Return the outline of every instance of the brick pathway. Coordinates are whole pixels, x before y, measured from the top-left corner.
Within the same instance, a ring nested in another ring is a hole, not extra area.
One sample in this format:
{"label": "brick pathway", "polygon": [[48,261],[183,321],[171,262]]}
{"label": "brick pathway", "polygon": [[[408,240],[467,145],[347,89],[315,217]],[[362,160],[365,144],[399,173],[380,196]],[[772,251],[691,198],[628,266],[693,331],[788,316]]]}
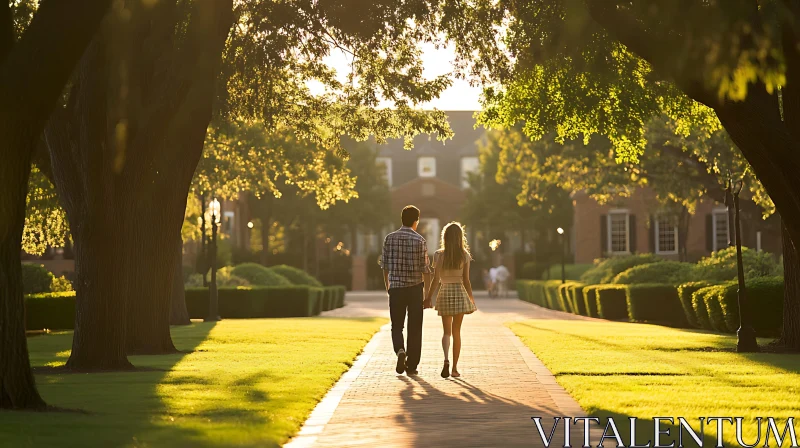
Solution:
{"label": "brick pathway", "polygon": [[[544,446],[530,417],[541,416],[547,425],[552,425],[552,416],[585,416],[580,407],[555,381],[552,375],[527,347],[503,324],[508,321],[534,318],[543,319],[582,319],[581,317],[540,308],[515,299],[491,299],[480,293],[476,298],[480,311],[466,317],[462,329],[462,353],[458,368],[463,376],[458,379],[442,379],[439,375],[443,359],[441,348],[442,323],[434,310],[425,310],[422,357],[417,378],[394,373],[395,361],[388,324],[376,334],[351,368],[319,404],[301,431],[286,447],[435,447],[448,446],[471,447],[521,447]],[[323,315],[341,317],[388,316],[386,295],[378,293],[350,293],[347,298],[348,306]],[[574,426],[571,431],[572,445],[581,446],[583,437],[582,427]],[[563,446],[563,425],[559,427],[552,446]]]}

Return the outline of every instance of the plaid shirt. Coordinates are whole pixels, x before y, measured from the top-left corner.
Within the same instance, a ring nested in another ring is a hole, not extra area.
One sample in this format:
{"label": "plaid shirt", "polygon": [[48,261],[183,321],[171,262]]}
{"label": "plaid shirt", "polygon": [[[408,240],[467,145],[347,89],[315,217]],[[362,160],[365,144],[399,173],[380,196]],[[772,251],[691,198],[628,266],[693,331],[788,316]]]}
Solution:
{"label": "plaid shirt", "polygon": [[390,288],[395,288],[413,286],[423,282],[423,274],[431,274],[432,270],[429,259],[426,240],[418,233],[409,227],[404,226],[399,229],[387,235],[384,242],[381,258],[382,269],[388,271]]}

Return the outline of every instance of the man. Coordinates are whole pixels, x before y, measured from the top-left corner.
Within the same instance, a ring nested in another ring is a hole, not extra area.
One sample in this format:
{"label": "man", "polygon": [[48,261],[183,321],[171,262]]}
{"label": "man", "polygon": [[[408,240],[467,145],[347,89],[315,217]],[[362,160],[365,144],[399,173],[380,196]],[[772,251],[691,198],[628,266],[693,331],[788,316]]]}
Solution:
{"label": "man", "polygon": [[500,296],[501,291],[506,298],[508,289],[507,286],[507,282],[510,276],[510,272],[502,263],[497,267],[495,272],[496,292],[496,296]]}
{"label": "man", "polygon": [[497,267],[492,267],[489,271],[489,284],[488,289],[489,295],[492,299],[497,296]]}
{"label": "man", "polygon": [[[416,230],[419,223],[420,213],[418,208],[408,205],[401,212],[402,227],[386,236],[381,257],[385,286],[388,291],[393,348],[397,356],[396,372],[401,375],[404,371],[409,375],[416,375],[421,353],[423,314],[423,300],[426,288],[430,286],[432,269],[430,265],[426,240]],[[402,330],[408,313],[407,349],[404,345]]]}

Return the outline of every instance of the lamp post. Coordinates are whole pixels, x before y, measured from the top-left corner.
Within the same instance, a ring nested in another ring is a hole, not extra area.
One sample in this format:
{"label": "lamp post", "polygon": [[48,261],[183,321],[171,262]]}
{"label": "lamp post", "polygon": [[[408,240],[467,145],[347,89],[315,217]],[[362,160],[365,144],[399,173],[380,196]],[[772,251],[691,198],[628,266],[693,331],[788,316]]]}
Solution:
{"label": "lamp post", "polygon": [[216,265],[217,251],[217,232],[220,221],[220,202],[215,198],[209,205],[209,211],[211,215],[212,234],[210,246],[209,250],[210,254],[211,275],[209,287],[209,313],[205,321],[220,321],[218,309],[218,293],[216,277],[217,271]]}
{"label": "lamp post", "polygon": [[565,282],[565,260],[566,244],[566,240],[564,236],[564,229],[558,226],[557,231],[561,240],[561,280],[563,285]]}
{"label": "lamp post", "polygon": [[204,287],[208,287],[208,281],[207,274],[209,266],[209,256],[207,246],[206,223],[206,215],[207,209],[205,192],[200,191],[199,195],[201,206],[200,220],[201,242],[200,256],[203,284]]}
{"label": "lamp post", "polygon": [[737,352],[758,352],[759,350],[754,330],[752,326],[750,308],[747,300],[744,276],[741,242],[739,195],[743,186],[743,180],[739,179],[734,187],[733,182],[729,180],[729,188],[733,188],[733,204],[735,211],[734,223],[735,225],[735,240],[737,256],[738,299],[740,326],[737,332],[738,341],[737,344]]}

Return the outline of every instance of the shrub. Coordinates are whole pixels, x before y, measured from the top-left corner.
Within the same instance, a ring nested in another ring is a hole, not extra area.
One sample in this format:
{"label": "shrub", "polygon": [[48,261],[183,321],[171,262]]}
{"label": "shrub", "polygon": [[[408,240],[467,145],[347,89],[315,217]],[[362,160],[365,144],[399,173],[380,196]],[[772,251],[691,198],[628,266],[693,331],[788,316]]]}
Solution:
{"label": "shrub", "polygon": [[55,276],[42,265],[38,264],[22,263],[22,272],[23,294],[33,294],[50,292],[51,285]]}
{"label": "shrub", "polygon": [[546,307],[546,304],[544,292],[544,282],[535,280],[519,280],[517,283],[518,296],[521,300],[541,306]]}
{"label": "shrub", "polygon": [[[260,287],[218,288],[219,315],[224,318],[253,318],[276,317],[305,317],[319,314],[321,307],[320,289],[303,286]],[[208,315],[209,301],[209,293],[208,288],[187,288],[185,294],[187,309],[191,318],[204,318]]]}
{"label": "shrub", "polygon": [[518,279],[522,279],[537,280],[541,278],[544,272],[550,264],[545,264],[540,262],[530,261],[524,263],[520,271],[517,276]]}
{"label": "shrub", "polygon": [[256,263],[243,263],[232,268],[231,275],[242,278],[254,286],[291,286],[291,282],[283,276],[264,266]]}
{"label": "shrub", "polygon": [[598,284],[609,283],[619,274],[635,266],[657,262],[663,260],[653,254],[637,254],[635,255],[619,256],[596,261],[594,266],[583,273],[580,277],[581,282],[588,284]]}
{"label": "shrub", "polygon": [[65,276],[57,277],[54,276],[51,282],[50,289],[51,292],[69,292],[74,290],[72,284]]}
{"label": "shrub", "polygon": [[687,326],[687,321],[675,286],[667,284],[635,284],[627,286],[626,293],[628,315],[631,321],[650,322],[683,327]]}
{"label": "shrub", "polygon": [[[771,337],[779,335],[782,323],[783,305],[783,279],[779,277],[762,277],[752,279],[746,282],[746,291],[749,302],[753,328],[759,336]],[[708,316],[708,324],[704,328],[725,332],[736,332],[739,327],[738,292],[738,282],[729,282],[699,290],[706,305]]]}
{"label": "shrub", "polygon": [[558,296],[559,308],[563,311],[573,313],[573,308],[570,300],[568,287],[572,285],[568,281],[567,283],[563,283],[558,286]]}
{"label": "shrub", "polygon": [[750,281],[746,283],[747,292],[753,318],[753,326],[757,334],[763,336],[779,336],[782,324],[783,312],[784,279],[781,277],[762,277]]}
{"label": "shrub", "polygon": [[704,287],[711,286],[708,282],[699,281],[701,282],[689,282],[679,285],[677,289],[680,302],[689,325],[695,327],[700,327],[692,302],[692,294],[696,291]]}
{"label": "shrub", "polygon": [[68,330],[74,328],[75,314],[75,291],[69,292],[60,292],[35,294],[26,296],[24,301],[26,326],[26,330]]}
{"label": "shrub", "polygon": [[[698,262],[694,270],[694,279],[700,281],[720,282],[729,281],[737,277],[737,270],[736,251],[735,247],[729,247],[713,253],[709,256],[702,259]],[[780,275],[781,271],[781,266],[774,258],[772,254],[765,252],[757,252],[751,249],[743,247],[742,254],[745,278],[750,279],[762,277]]]}
{"label": "shrub", "polygon": [[585,285],[577,282],[573,282],[568,289],[573,310],[574,313],[588,317],[586,303],[584,299],[583,290]]}
{"label": "shrub", "polygon": [[197,273],[192,273],[185,281],[185,287],[190,288],[203,287],[203,278],[201,274]]}
{"label": "shrub", "polygon": [[628,316],[626,290],[628,286],[622,285],[598,285],[595,291],[597,299],[597,309],[599,317],[610,320],[627,320]]}
{"label": "shrub", "polygon": [[618,284],[643,284],[647,283],[672,284],[678,284],[691,280],[694,265],[690,263],[686,263],[674,261],[662,261],[658,262],[645,264],[632,267],[620,273],[614,278],[613,283]]}
{"label": "shrub", "polygon": [[303,270],[283,264],[283,265],[272,266],[269,269],[287,279],[291,284],[298,285],[303,285],[317,287],[322,287],[323,285],[321,282]]}
{"label": "shrub", "polygon": [[710,330],[712,329],[706,304],[705,297],[706,293],[711,291],[709,290],[716,286],[708,286],[696,290],[692,295],[692,305],[699,327],[705,329]]}
{"label": "shrub", "polygon": [[587,315],[587,316],[592,317],[600,317],[598,312],[597,305],[597,300],[596,289],[601,285],[591,285],[583,287],[583,294]]}
{"label": "shrub", "polygon": [[565,310],[561,303],[559,289],[561,285],[561,280],[549,280],[543,282],[544,296],[544,306],[550,309],[562,311],[566,311]]}
{"label": "shrub", "polygon": [[[576,281],[581,279],[581,277],[585,272],[594,267],[591,263],[588,264],[565,264],[565,278],[567,281],[572,280]],[[542,273],[541,278],[545,279],[549,273],[549,279],[561,279],[561,264],[550,264],[548,269],[544,269],[547,271]]]}

